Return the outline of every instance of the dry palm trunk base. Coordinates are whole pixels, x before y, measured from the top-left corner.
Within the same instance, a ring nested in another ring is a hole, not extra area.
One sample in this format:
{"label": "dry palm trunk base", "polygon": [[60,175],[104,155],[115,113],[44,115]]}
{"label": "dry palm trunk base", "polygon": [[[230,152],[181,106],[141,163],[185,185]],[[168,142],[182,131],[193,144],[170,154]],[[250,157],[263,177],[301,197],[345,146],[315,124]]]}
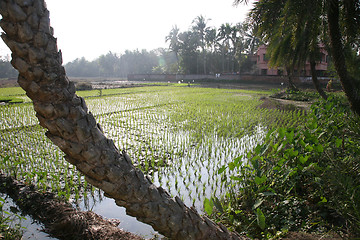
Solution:
{"label": "dry palm trunk base", "polygon": [[12,64],[19,72],[18,82],[32,100],[41,126],[48,129],[46,134],[66,155],[66,160],[77,167],[86,177],[87,181],[102,190],[116,201],[117,205],[126,207],[128,214],[134,216],[139,220],[150,225],[161,234],[172,239],[240,239],[239,235],[228,231],[224,226],[216,224],[187,206],[178,198],[173,199],[165,190],[152,184],[139,169],[135,168],[130,161],[123,156],[115,146],[112,140],[107,139],[92,115],[88,110],[84,100],[76,95],[74,84],[69,81],[62,66],[61,51],[58,51],[57,42],[53,35],[53,30],[50,26],[49,12],[43,0],[0,0],[1,26],[5,33],[1,36],[12,52]]}

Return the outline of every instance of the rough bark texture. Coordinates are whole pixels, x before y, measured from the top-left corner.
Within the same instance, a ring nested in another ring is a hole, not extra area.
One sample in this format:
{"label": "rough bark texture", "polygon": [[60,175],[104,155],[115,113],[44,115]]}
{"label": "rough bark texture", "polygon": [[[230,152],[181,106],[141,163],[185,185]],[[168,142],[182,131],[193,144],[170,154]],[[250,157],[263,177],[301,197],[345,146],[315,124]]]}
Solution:
{"label": "rough bark texture", "polygon": [[339,21],[339,0],[332,0],[328,2],[328,10],[327,14],[328,18],[329,31],[332,54],[333,59],[335,67],[340,79],[342,86],[349,101],[353,110],[360,116],[360,87],[354,78],[350,76],[347,70],[346,62],[344,53],[344,49],[342,41],[342,35],[340,30]]}
{"label": "rough bark texture", "polygon": [[134,216],[139,220],[149,224],[160,233],[172,239],[240,239],[237,234],[229,232],[224,226],[215,224],[207,218],[201,216],[194,210],[188,207],[178,198],[173,199],[163,188],[157,187],[148,180],[140,170],[135,168],[130,161],[121,154],[115,146],[112,140],[106,138],[81,97],[76,96],[74,84],[69,81],[62,66],[62,59],[61,52],[57,48],[57,42],[53,35],[53,31],[50,25],[49,13],[43,0],[0,0],[0,13],[3,18],[0,25],[4,31],[2,38],[12,51],[12,64],[19,72],[18,82],[33,101],[35,111],[41,126],[48,129],[46,134],[66,155],[66,160],[76,166],[86,177],[87,181],[103,190],[107,195],[115,200],[117,205],[126,207],[128,214]]}

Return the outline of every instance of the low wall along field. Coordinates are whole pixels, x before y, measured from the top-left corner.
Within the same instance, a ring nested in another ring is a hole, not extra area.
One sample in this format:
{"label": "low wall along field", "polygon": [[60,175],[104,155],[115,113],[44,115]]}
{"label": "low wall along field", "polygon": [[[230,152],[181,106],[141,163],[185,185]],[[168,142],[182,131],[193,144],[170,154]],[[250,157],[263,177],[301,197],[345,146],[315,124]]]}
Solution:
{"label": "low wall along field", "polygon": [[[177,82],[181,81],[186,82],[190,82],[197,81],[195,82],[210,81],[214,81],[228,83],[260,83],[279,84],[287,82],[287,76],[263,75],[250,75],[228,74],[206,74],[208,75],[200,74],[128,74],[128,81],[160,81]],[[294,80],[295,83],[312,83],[311,77],[295,77]],[[330,78],[319,78],[320,82],[326,83]]]}

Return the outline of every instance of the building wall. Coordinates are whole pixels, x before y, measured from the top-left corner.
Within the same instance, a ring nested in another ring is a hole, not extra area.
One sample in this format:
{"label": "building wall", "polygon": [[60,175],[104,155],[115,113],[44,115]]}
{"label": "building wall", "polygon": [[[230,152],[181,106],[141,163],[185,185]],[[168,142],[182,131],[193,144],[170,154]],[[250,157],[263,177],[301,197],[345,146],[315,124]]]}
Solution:
{"label": "building wall", "polygon": [[269,62],[266,56],[266,51],[267,47],[265,45],[261,45],[258,49],[256,54],[257,56],[257,62],[258,74],[263,75],[281,75],[279,74],[278,73],[278,69],[276,68],[270,68],[269,66]]}
{"label": "building wall", "polygon": [[[257,58],[257,63],[256,63],[258,70],[258,74],[261,75],[281,75],[285,74],[286,76],[286,72],[285,70],[284,72],[282,68],[270,68],[269,64],[269,60],[267,59],[266,52],[267,48],[265,45],[261,45],[258,49],[256,54]],[[327,51],[326,52],[325,47],[322,43],[322,45],[320,45],[321,59],[316,65],[315,67],[317,71],[322,72],[326,71],[328,66],[328,59],[329,59]],[[300,75],[304,76],[311,76],[311,72],[310,63],[306,61],[305,68],[301,70],[299,71],[301,71]]]}

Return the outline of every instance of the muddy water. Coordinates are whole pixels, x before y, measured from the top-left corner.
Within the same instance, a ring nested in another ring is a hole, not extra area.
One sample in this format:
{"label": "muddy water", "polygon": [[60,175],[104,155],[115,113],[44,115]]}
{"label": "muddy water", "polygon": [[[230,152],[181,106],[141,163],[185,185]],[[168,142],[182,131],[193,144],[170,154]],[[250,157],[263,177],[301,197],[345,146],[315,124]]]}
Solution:
{"label": "muddy water", "polygon": [[[90,199],[85,203],[84,201],[79,204],[80,209],[84,211],[91,210],[96,213],[106,218],[110,218],[119,219],[121,222],[119,226],[123,230],[134,233],[143,237],[147,239],[149,238],[153,238],[157,233],[151,226],[138,221],[137,219],[126,214],[125,208],[117,206],[114,200],[106,197],[100,192],[100,196],[93,198],[95,199]],[[101,198],[101,201],[98,199]]]}
{"label": "muddy water", "polygon": [[[265,128],[260,125],[254,128],[253,135],[246,135],[239,139],[233,139],[213,136],[197,146],[187,150],[185,155],[175,158],[172,165],[160,169],[151,176],[155,185],[160,185],[165,189],[167,189],[172,196],[179,196],[187,206],[194,206],[201,214],[203,211],[203,202],[205,198],[209,198],[214,194],[219,197],[226,192],[226,188],[221,186],[221,176],[217,174],[218,169],[240,155],[244,155],[246,151],[255,147],[258,143],[262,142],[266,132]],[[87,202],[82,202],[79,207],[83,210],[91,210],[100,215],[107,218],[114,218],[118,219],[122,222],[119,227],[125,230],[142,236],[146,238],[151,238],[157,235],[157,232],[153,230],[151,226],[137,221],[136,218],[126,215],[125,209],[118,207],[112,199],[106,198],[102,194]],[[189,136],[185,131],[181,134],[177,134],[178,142],[174,145],[189,145]]]}
{"label": "muddy water", "polygon": [[[98,197],[91,200],[89,198],[86,203],[82,201],[77,207],[84,211],[91,210],[96,213],[106,218],[114,218],[122,220],[118,228],[124,229],[126,231],[134,233],[148,239],[158,236],[157,232],[153,230],[151,226],[138,221],[133,217],[127,215],[125,209],[121,207],[116,206],[114,200],[104,197],[101,193],[101,202]],[[48,234],[43,231],[44,227],[43,225],[37,221],[33,220],[31,216],[27,215],[22,215],[21,212],[11,198],[4,194],[0,193],[0,197],[6,200],[4,201],[3,212],[7,212],[11,215],[5,215],[5,217],[9,217],[14,220],[11,223],[13,227],[16,224],[20,224],[22,228],[23,232],[23,236],[22,240],[56,240],[57,238],[50,237]],[[19,215],[24,218],[20,218],[15,215]]]}
{"label": "muddy water", "polygon": [[[11,214],[9,215],[5,214],[4,213],[5,217],[9,217],[13,219],[12,226],[16,224],[20,224],[23,228],[24,229],[24,233],[22,239],[23,240],[55,240],[56,238],[49,237],[45,232],[41,231],[43,229],[43,225],[40,223],[36,222],[28,215],[22,216],[21,212],[20,211],[10,197],[9,198],[6,194],[0,193],[0,197],[4,199],[5,199],[4,205],[3,208],[3,213],[8,212]],[[26,219],[19,219],[16,215],[16,214],[20,215]]]}
{"label": "muddy water", "polygon": [[[262,126],[257,126],[252,135],[247,135],[239,139],[223,138],[212,136],[211,139],[206,139],[203,143],[186,150],[184,155],[176,159],[172,165],[158,171],[153,174],[152,179],[157,186],[161,185],[169,191],[172,196],[180,196],[188,207],[192,205],[200,212],[203,212],[202,205],[205,198],[210,198],[212,194],[220,196],[226,192],[225,188],[221,186],[221,176],[216,174],[218,170],[221,166],[225,165],[240,155],[244,155],[245,151],[255,147],[257,143],[261,142],[265,134],[265,130]],[[121,221],[119,227],[126,231],[137,234],[147,239],[157,236],[158,234],[151,226],[140,222],[133,217],[127,215],[124,208],[116,206],[114,200],[104,197],[102,193],[98,192],[93,198],[88,198],[84,201],[78,202],[76,206],[81,210],[86,211],[90,210],[106,218],[115,218]],[[34,223],[28,215],[27,219],[21,221],[21,225],[26,228],[23,239],[32,239],[47,240],[52,239],[45,233],[41,231],[42,227],[41,224]],[[185,133],[176,135],[179,139],[176,145],[189,145],[189,134]],[[10,199],[8,208],[13,204]]]}

